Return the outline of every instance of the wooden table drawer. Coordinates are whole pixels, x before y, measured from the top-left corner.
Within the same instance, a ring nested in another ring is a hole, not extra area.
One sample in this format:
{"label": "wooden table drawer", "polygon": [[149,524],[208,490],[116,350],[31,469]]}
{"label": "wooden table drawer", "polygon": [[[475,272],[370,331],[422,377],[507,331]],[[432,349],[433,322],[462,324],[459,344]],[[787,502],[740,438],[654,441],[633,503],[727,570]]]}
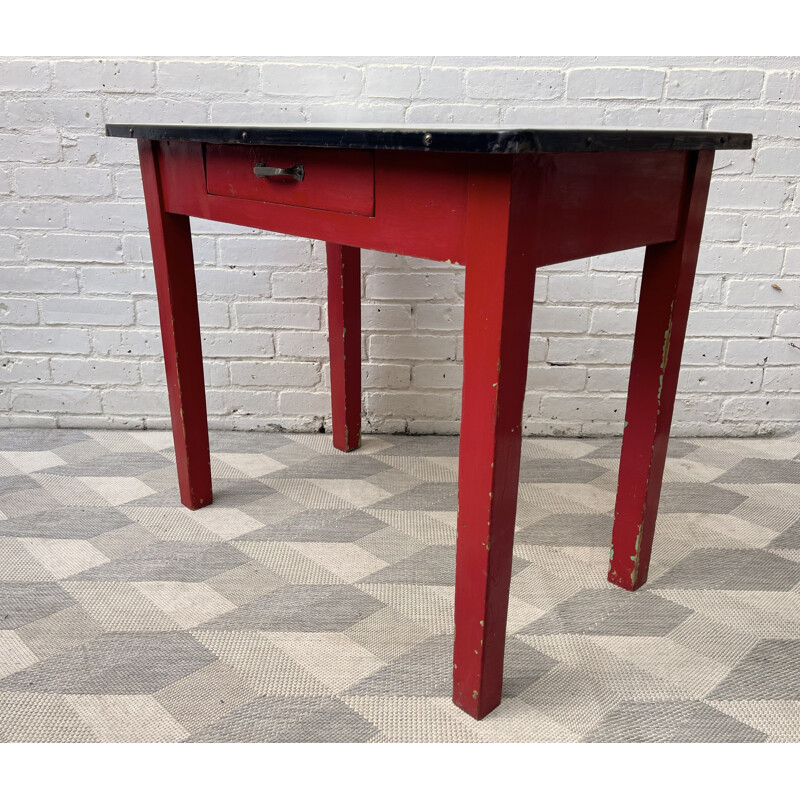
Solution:
{"label": "wooden table drawer", "polygon": [[[367,216],[374,215],[374,153],[360,150],[207,144],[205,148],[206,186],[209,194]],[[291,177],[257,177],[253,170],[257,165],[287,169],[303,165],[303,180],[296,180]]]}

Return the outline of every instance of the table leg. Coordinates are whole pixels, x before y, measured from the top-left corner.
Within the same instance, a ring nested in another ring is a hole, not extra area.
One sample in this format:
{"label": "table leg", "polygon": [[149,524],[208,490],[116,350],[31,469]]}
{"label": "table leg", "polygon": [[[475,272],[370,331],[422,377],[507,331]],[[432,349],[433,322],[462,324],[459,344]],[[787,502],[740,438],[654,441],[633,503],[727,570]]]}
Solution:
{"label": "table leg", "polygon": [[328,310],[332,410],[333,446],[345,452],[356,449],[360,446],[361,404],[361,312],[360,249],[327,242]]}
{"label": "table leg", "polygon": [[713,160],[713,151],[701,151],[691,157],[683,218],[678,238],[673,242],[648,247],[645,258],[628,393],[608,580],[624,588],[634,590],[646,582],[648,571],[680,365]]}
{"label": "table leg", "polygon": [[167,213],[164,207],[154,142],[139,139],[139,150],[159,309],[160,322],[181,501],[187,508],[194,509],[210,504],[212,499],[208,430],[197,297],[189,220],[187,216]]}
{"label": "table leg", "polygon": [[527,196],[532,182],[522,180],[505,165],[482,162],[484,167],[470,171],[464,334],[464,368],[459,466],[459,496],[455,595],[454,704],[480,720],[501,702],[504,651],[521,447],[521,423],[527,371],[535,270],[530,250],[526,251],[524,237],[535,221],[535,212]]}

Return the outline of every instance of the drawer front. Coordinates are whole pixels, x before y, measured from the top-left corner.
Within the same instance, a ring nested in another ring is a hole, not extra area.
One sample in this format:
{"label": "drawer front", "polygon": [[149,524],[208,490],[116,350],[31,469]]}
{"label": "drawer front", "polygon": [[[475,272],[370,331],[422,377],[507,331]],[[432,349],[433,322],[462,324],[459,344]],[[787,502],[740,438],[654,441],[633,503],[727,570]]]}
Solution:
{"label": "drawer front", "polygon": [[[335,149],[207,144],[205,148],[206,186],[208,194],[368,216],[374,215],[374,154],[370,151]],[[302,166],[303,180],[285,176],[258,177],[253,170],[257,165],[285,169]]]}

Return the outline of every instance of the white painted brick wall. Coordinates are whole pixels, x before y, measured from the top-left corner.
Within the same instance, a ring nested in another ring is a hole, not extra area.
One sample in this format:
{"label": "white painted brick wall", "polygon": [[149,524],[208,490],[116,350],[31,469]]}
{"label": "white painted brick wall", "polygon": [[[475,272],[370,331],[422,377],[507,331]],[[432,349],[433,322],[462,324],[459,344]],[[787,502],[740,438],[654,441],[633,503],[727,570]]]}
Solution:
{"label": "white painted brick wall", "polygon": [[[0,425],[127,427],[169,425],[151,260],[135,144],[102,136],[105,122],[282,123],[487,123],[522,126],[558,125],[722,128],[755,133],[754,151],[717,154],[673,429],[685,435],[764,434],[797,430],[800,409],[800,58],[380,58],[348,59],[0,59]],[[316,430],[330,422],[323,244],[202,220],[192,220],[211,425],[218,428]],[[637,250],[551,266],[537,275],[524,429],[531,434],[600,434],[621,432],[643,251]],[[369,432],[457,433],[460,401],[464,275],[461,267],[366,251],[362,256],[364,409]]]}

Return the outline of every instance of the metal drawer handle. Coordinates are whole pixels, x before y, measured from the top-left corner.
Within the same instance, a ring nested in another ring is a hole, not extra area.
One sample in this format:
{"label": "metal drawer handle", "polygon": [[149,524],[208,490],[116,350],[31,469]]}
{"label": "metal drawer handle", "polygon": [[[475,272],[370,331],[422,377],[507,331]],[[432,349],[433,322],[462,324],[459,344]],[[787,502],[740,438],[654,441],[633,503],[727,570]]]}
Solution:
{"label": "metal drawer handle", "polygon": [[280,168],[267,166],[262,163],[258,163],[254,168],[254,172],[255,176],[268,178],[275,177],[288,177],[298,181],[304,180],[304,169],[303,165],[296,165],[290,168]]}

